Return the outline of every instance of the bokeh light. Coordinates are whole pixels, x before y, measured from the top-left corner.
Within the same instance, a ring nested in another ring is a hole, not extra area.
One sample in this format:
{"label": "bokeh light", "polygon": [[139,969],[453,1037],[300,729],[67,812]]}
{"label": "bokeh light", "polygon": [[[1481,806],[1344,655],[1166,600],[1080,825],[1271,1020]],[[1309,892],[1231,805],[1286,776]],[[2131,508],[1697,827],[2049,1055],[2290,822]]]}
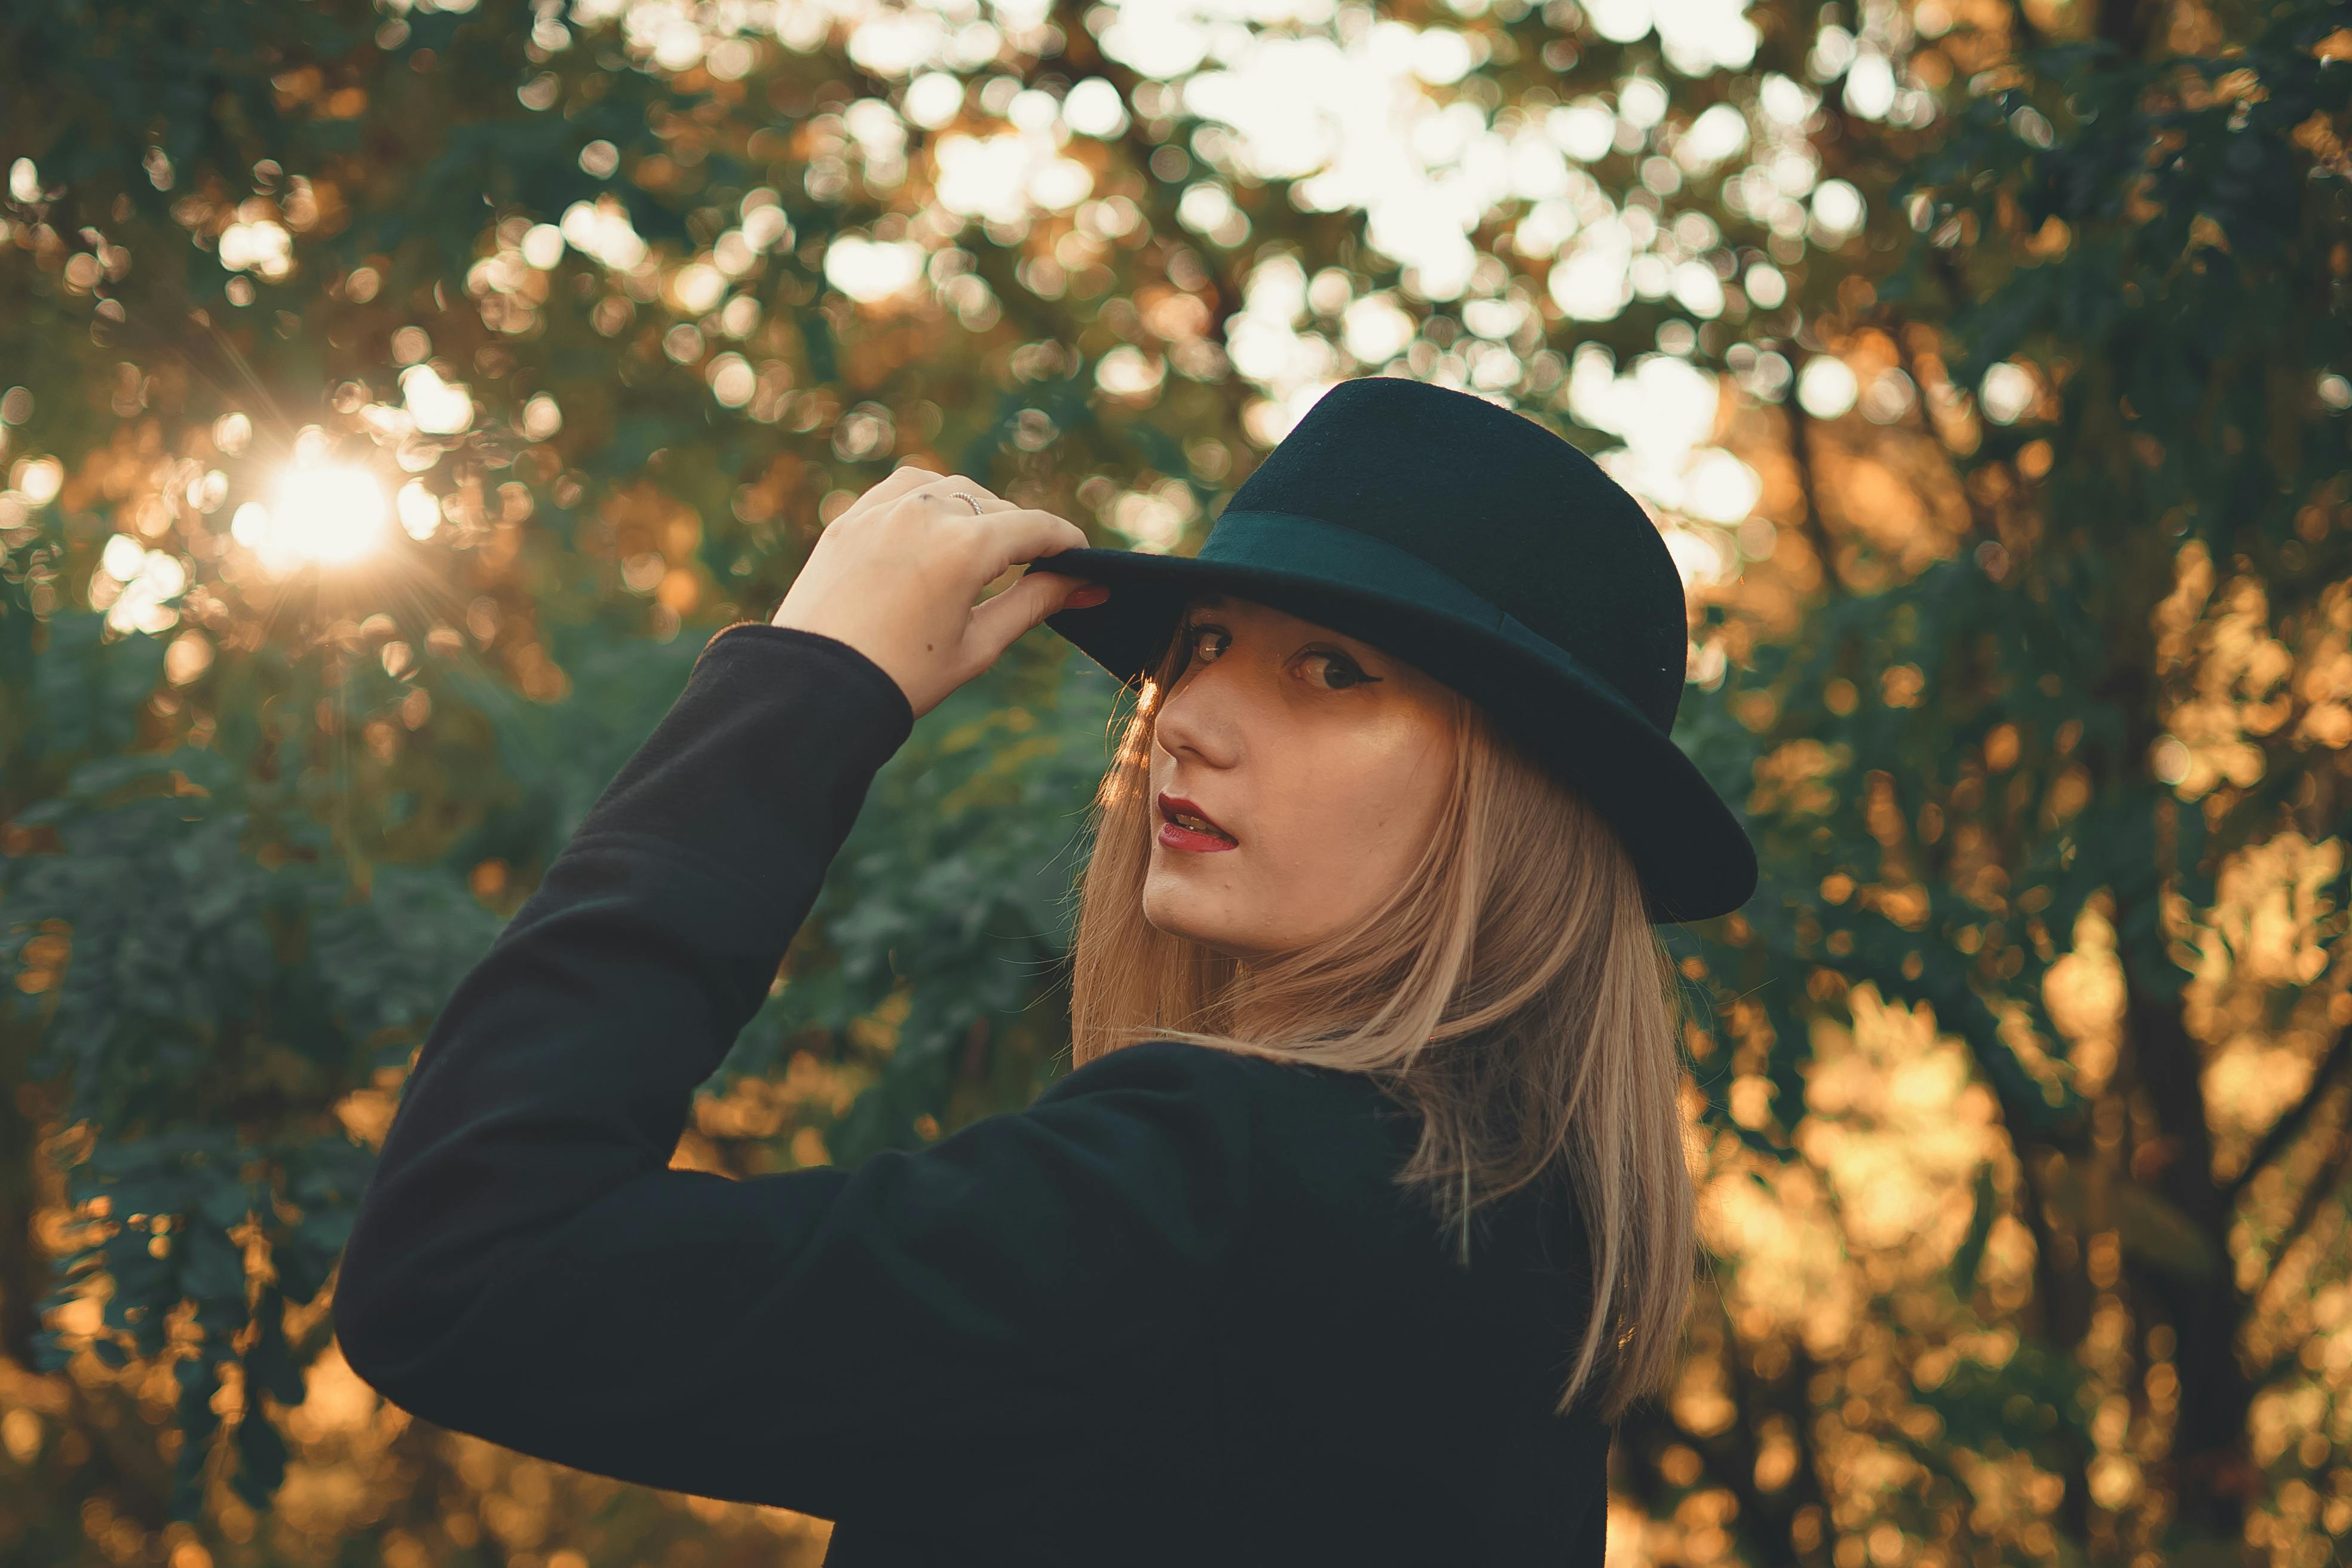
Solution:
{"label": "bokeh light", "polygon": [[[257,552],[267,569],[280,574],[304,564],[340,565],[356,562],[374,552],[384,541],[391,511],[383,483],[370,469],[349,463],[299,460],[281,474],[271,502],[248,501],[233,516],[233,537]],[[409,522],[410,508],[403,506],[403,522]]]}

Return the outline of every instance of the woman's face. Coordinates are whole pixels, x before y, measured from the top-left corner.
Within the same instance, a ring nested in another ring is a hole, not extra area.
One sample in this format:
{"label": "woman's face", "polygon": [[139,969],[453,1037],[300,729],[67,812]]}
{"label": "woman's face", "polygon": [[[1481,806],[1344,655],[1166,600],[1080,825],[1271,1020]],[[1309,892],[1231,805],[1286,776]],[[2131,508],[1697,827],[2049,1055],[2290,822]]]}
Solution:
{"label": "woman's face", "polygon": [[[1150,767],[1151,843],[1142,911],[1152,926],[1235,957],[1274,954],[1328,935],[1367,909],[1402,879],[1434,829],[1453,762],[1444,687],[1419,670],[1363,643],[1265,605],[1207,594],[1190,601],[1178,638],[1190,652],[1160,707]],[[1171,822],[1171,796],[1215,825],[1226,837],[1192,833]]]}

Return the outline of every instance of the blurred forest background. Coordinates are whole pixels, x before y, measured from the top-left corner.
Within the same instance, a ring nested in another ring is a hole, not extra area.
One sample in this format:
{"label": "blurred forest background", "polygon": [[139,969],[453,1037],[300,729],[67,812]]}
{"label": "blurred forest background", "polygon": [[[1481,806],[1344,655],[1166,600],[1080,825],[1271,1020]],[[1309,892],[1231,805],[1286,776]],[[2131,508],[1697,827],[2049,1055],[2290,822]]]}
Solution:
{"label": "blurred forest background", "polygon": [[[529,1568],[815,1563],[823,1522],[616,1485],[412,1423],[352,1378],[332,1344],[331,1277],[354,1200],[429,1018],[725,623],[771,614],[824,520],[902,460],[958,468],[1135,549],[1187,551],[1266,447],[1337,377],[1405,374],[1504,398],[1591,449],[1652,507],[1688,580],[1694,647],[1679,737],[1756,823],[1767,879],[1743,914],[1671,933],[1699,1007],[1688,1038],[1711,1269],[1676,1389],[1623,1426],[1612,1479],[1612,1564],[2328,1563],[2352,1531],[2352,14],[2327,0],[9,0],[0,6],[0,1555],[10,1563]],[[1101,672],[1041,632],[924,721],[884,774],[771,1002],[699,1102],[678,1161],[738,1174],[862,1158],[1024,1103],[1066,1065],[1065,895],[1113,696]]]}

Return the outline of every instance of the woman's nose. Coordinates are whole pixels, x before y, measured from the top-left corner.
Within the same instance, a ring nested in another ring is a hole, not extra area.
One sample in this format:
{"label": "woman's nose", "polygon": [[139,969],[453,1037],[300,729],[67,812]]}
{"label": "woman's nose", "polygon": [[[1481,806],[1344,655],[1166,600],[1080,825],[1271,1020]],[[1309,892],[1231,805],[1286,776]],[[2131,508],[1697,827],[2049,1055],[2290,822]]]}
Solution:
{"label": "woman's nose", "polygon": [[1173,755],[1192,754],[1211,766],[1228,766],[1236,759],[1244,720],[1238,710],[1241,695],[1234,680],[1220,678],[1223,673],[1213,666],[1191,669],[1163,700],[1154,722],[1155,742]]}

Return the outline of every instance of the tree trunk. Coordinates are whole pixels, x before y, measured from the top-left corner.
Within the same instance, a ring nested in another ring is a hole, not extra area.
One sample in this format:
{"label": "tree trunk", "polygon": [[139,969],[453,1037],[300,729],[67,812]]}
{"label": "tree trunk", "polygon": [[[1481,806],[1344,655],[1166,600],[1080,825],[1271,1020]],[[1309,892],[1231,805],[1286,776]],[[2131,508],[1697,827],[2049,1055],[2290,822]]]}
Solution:
{"label": "tree trunk", "polygon": [[2247,1501],[2262,1482],[2249,1454],[2247,1426],[2253,1390],[2240,1356],[2240,1331],[2251,1302],[2238,1288],[2228,1243],[2231,1204],[2213,1177],[2210,1133],[2202,1096],[2201,1055],[2185,1026],[2178,1002],[2164,1003],[2126,979],[2126,1026],[2135,1077],[2156,1108],[2166,1155],[2152,1182],[2158,1194],[2180,1213],[2209,1243],[2219,1266],[2200,1278],[2156,1268],[2139,1274],[2178,1337],[2173,1359],[2181,1387],[2169,1465],[2180,1522],[2201,1532],[2232,1542],[2242,1538]]}
{"label": "tree trunk", "polygon": [[26,1061],[34,1043],[30,1030],[0,1026],[0,1352],[29,1372],[34,1366],[34,1337],[42,1327],[37,1306],[49,1290],[48,1258],[35,1238],[33,1224],[41,1194],[38,1171],[40,1124],[33,1113],[37,1090],[26,1076]]}

